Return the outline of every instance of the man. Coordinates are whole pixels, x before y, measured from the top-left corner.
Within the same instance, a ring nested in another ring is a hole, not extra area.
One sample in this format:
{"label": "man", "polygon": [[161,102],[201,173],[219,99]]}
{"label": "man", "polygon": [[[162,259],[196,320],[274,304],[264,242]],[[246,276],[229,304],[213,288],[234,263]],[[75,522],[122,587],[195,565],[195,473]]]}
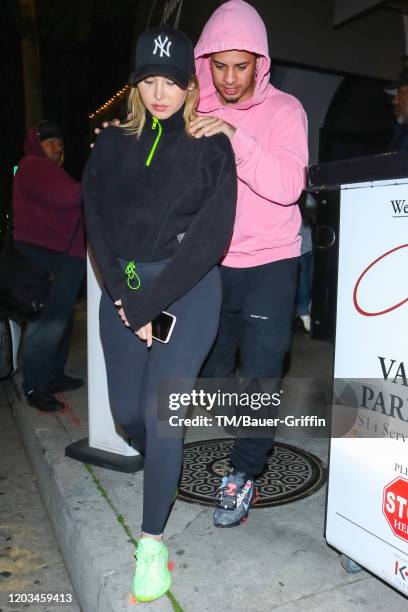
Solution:
{"label": "man", "polygon": [[[242,0],[229,0],[216,10],[205,26],[195,50],[197,73],[200,85],[199,117],[191,125],[191,134],[199,139],[222,131],[230,140],[235,154],[238,179],[237,215],[231,245],[222,263],[223,301],[219,333],[201,376],[225,378],[233,375],[235,360],[238,352],[240,376],[247,378],[281,378],[284,354],[289,348],[301,240],[299,234],[301,218],[297,203],[305,182],[305,167],[308,161],[306,116],[302,107],[295,98],[276,89],[269,82],[270,60],[265,26],[255,9]],[[233,472],[222,480],[220,500],[214,514],[214,524],[219,527],[235,526],[246,520],[250,504],[255,495],[253,480],[264,469],[273,441],[272,432],[270,438],[237,439],[231,457]]]}
{"label": "man", "polygon": [[408,68],[405,68],[396,82],[384,91],[393,96],[392,102],[396,118],[397,123],[394,130],[394,135],[388,150],[393,151],[408,150]]}
{"label": "man", "polygon": [[39,320],[28,323],[23,340],[23,388],[28,404],[42,410],[52,412],[63,408],[63,404],[53,394],[59,391],[73,390],[81,387],[84,381],[64,375],[64,369],[67,358],[73,309],[85,271],[85,249],[80,184],[74,181],[63,169],[63,137],[59,126],[51,121],[41,121],[29,130],[25,142],[25,155],[20,163],[14,180],[13,191],[14,242],[17,249],[25,256],[47,269],[53,278],[47,303]]}

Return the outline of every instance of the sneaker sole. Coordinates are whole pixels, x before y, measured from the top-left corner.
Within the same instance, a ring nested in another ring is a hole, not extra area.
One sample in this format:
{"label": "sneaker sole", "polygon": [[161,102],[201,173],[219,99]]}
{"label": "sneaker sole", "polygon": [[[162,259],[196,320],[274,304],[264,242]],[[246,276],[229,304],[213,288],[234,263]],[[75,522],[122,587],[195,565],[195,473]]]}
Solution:
{"label": "sneaker sole", "polygon": [[131,603],[144,602],[149,602],[154,601],[162,597],[167,593],[171,586],[171,577],[169,577],[168,584],[163,591],[153,597],[137,597],[135,594],[131,593]]}

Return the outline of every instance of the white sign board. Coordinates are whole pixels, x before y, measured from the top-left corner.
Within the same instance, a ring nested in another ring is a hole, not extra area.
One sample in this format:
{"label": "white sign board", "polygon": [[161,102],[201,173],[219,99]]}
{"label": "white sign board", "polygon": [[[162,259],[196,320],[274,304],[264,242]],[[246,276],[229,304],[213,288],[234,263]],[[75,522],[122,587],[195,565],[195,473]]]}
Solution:
{"label": "white sign board", "polygon": [[[354,410],[348,433],[331,439],[326,537],[328,543],[408,596],[408,278],[408,179],[342,185],[340,207],[338,287],[334,378],[337,386],[352,390]],[[333,419],[347,409],[340,400],[333,408]]]}

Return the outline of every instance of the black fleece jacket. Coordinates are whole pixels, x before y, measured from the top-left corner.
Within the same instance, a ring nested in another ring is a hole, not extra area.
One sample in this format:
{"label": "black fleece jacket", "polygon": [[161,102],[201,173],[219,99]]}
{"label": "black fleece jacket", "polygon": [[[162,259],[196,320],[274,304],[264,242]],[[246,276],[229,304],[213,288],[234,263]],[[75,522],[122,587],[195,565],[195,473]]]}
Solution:
{"label": "black fleece jacket", "polygon": [[[221,134],[207,138],[195,139],[185,134],[182,110],[156,126],[149,114],[140,139],[119,127],[107,127],[98,138],[85,169],[82,182],[87,236],[105,285],[113,300],[121,299],[127,319],[135,331],[146,324],[189,290],[218,262],[227,249],[232,235],[237,196],[237,182],[234,156],[228,138]],[[144,263],[171,259],[153,284],[146,288],[141,275],[141,289],[133,290],[127,286],[127,278],[117,258],[129,261]]]}

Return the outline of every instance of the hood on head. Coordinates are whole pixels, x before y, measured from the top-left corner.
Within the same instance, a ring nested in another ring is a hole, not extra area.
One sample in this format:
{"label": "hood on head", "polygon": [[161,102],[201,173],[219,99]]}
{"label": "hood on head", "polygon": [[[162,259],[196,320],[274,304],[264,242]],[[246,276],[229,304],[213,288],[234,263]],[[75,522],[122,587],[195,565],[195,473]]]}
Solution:
{"label": "hood on head", "polygon": [[24,150],[26,155],[33,155],[43,157],[47,157],[41,145],[38,135],[38,124],[36,124],[28,130],[26,136],[24,144]]}
{"label": "hood on head", "polygon": [[243,0],[230,0],[220,6],[211,16],[204,28],[195,49],[197,75],[200,85],[200,99],[198,110],[209,111],[220,106],[212,79],[208,56],[213,53],[231,50],[241,50],[254,53],[259,55],[257,76],[254,94],[251,99],[241,103],[237,103],[236,108],[247,108],[261,102],[265,98],[269,82],[270,61],[266,29],[265,25],[255,8]]}

